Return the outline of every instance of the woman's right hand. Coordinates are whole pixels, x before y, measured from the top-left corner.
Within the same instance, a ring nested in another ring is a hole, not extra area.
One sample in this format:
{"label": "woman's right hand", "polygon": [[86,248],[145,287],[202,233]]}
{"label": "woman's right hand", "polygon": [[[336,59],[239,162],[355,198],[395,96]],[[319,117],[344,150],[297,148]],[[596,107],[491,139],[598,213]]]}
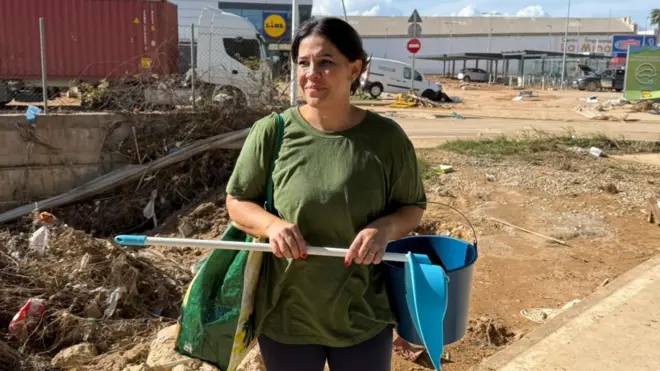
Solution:
{"label": "woman's right hand", "polygon": [[302,258],[306,258],[306,245],[301,233],[296,225],[280,219],[278,219],[267,227],[267,232],[271,249],[274,255],[279,258],[284,258],[282,257],[297,259]]}

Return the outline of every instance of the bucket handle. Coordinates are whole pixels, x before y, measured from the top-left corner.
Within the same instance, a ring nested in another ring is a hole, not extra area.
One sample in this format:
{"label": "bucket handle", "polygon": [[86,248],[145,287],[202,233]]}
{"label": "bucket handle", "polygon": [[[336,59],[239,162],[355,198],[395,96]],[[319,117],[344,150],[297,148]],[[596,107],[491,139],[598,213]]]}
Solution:
{"label": "bucket handle", "polygon": [[474,237],[473,245],[477,250],[477,235],[476,231],[474,227],[468,218],[460,211],[456,208],[447,204],[446,204],[439,202],[429,201],[425,201],[427,202],[422,202],[419,204],[434,204],[447,207],[447,208],[451,209],[457,213],[464,218],[468,225],[471,230]]}

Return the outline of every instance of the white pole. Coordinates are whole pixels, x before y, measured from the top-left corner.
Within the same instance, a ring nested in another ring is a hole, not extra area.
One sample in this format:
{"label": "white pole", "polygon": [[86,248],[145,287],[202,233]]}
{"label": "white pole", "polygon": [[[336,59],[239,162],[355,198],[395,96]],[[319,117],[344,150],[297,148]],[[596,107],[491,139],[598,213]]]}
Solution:
{"label": "white pole", "polygon": [[[415,92],[414,90],[415,72],[415,53],[412,53],[412,68],[411,85],[411,89],[414,95]],[[416,19],[413,19],[413,38],[417,39],[417,35],[416,30],[417,24]]]}
{"label": "white pole", "polygon": [[48,99],[47,83],[46,68],[45,35],[45,31],[44,18],[39,18],[40,45],[41,63],[42,85],[42,95],[44,108],[43,113],[46,114],[48,113],[48,107],[47,103]]}
{"label": "white pole", "polygon": [[566,55],[567,51],[567,42],[569,29],[570,9],[570,0],[568,0],[568,7],[566,21],[566,27],[564,40],[563,53],[562,61],[561,74],[561,82],[562,90],[564,86],[565,76]]}
{"label": "white pole", "polygon": [[[291,77],[290,86],[290,102],[291,106],[296,106],[297,102],[297,75],[296,60],[295,62],[290,54]],[[298,25],[298,0],[292,0],[292,11],[291,16],[292,20],[291,31],[291,41],[293,41],[294,36],[297,31]]]}

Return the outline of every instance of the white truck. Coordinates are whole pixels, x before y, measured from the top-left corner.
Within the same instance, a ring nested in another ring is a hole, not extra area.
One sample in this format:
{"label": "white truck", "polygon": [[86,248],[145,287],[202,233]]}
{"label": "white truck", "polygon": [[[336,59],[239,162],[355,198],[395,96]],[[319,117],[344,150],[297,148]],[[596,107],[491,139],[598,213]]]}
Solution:
{"label": "white truck", "polygon": [[185,87],[173,90],[151,89],[145,90],[145,98],[150,102],[160,104],[170,104],[174,102],[184,104],[192,98],[191,80],[195,75],[195,97],[220,101],[229,98],[238,104],[254,104],[268,100],[272,93],[272,62],[267,58],[263,39],[253,24],[248,20],[237,15],[206,6],[202,11],[195,27],[195,43],[191,47],[195,50],[193,67],[186,73]]}
{"label": "white truck", "polygon": [[[383,92],[395,94],[409,92],[412,88],[412,81],[413,71],[412,66],[406,63],[395,60],[372,57],[369,61],[367,68],[360,78],[360,83],[363,90],[367,92],[374,98],[378,98]],[[441,85],[427,80],[422,74],[415,70],[414,73],[415,78],[414,89],[416,94],[432,100],[438,100],[442,95],[442,89]]]}

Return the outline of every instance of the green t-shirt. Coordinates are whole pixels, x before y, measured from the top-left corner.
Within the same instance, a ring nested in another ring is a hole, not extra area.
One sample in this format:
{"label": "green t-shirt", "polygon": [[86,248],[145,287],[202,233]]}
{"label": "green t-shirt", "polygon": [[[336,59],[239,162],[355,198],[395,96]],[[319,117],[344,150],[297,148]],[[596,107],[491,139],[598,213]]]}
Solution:
{"label": "green t-shirt", "polygon": [[[361,123],[345,131],[330,133],[318,130],[303,119],[296,107],[282,113],[285,124],[284,136],[273,173],[274,205],[280,217],[298,226],[307,244],[313,246],[348,248],[360,230],[376,219],[394,211],[400,206],[423,203],[426,199],[413,145],[398,123],[369,111]],[[255,322],[258,334],[263,334],[279,342],[291,344],[318,344],[337,347],[350,346],[372,338],[395,320],[389,305],[382,266],[355,264],[345,268],[343,258],[312,256],[298,260],[279,259],[270,253],[265,255],[255,302]],[[227,193],[238,199],[264,203],[266,176],[276,129],[276,117],[273,113],[254,124],[244,144],[227,187]]]}

